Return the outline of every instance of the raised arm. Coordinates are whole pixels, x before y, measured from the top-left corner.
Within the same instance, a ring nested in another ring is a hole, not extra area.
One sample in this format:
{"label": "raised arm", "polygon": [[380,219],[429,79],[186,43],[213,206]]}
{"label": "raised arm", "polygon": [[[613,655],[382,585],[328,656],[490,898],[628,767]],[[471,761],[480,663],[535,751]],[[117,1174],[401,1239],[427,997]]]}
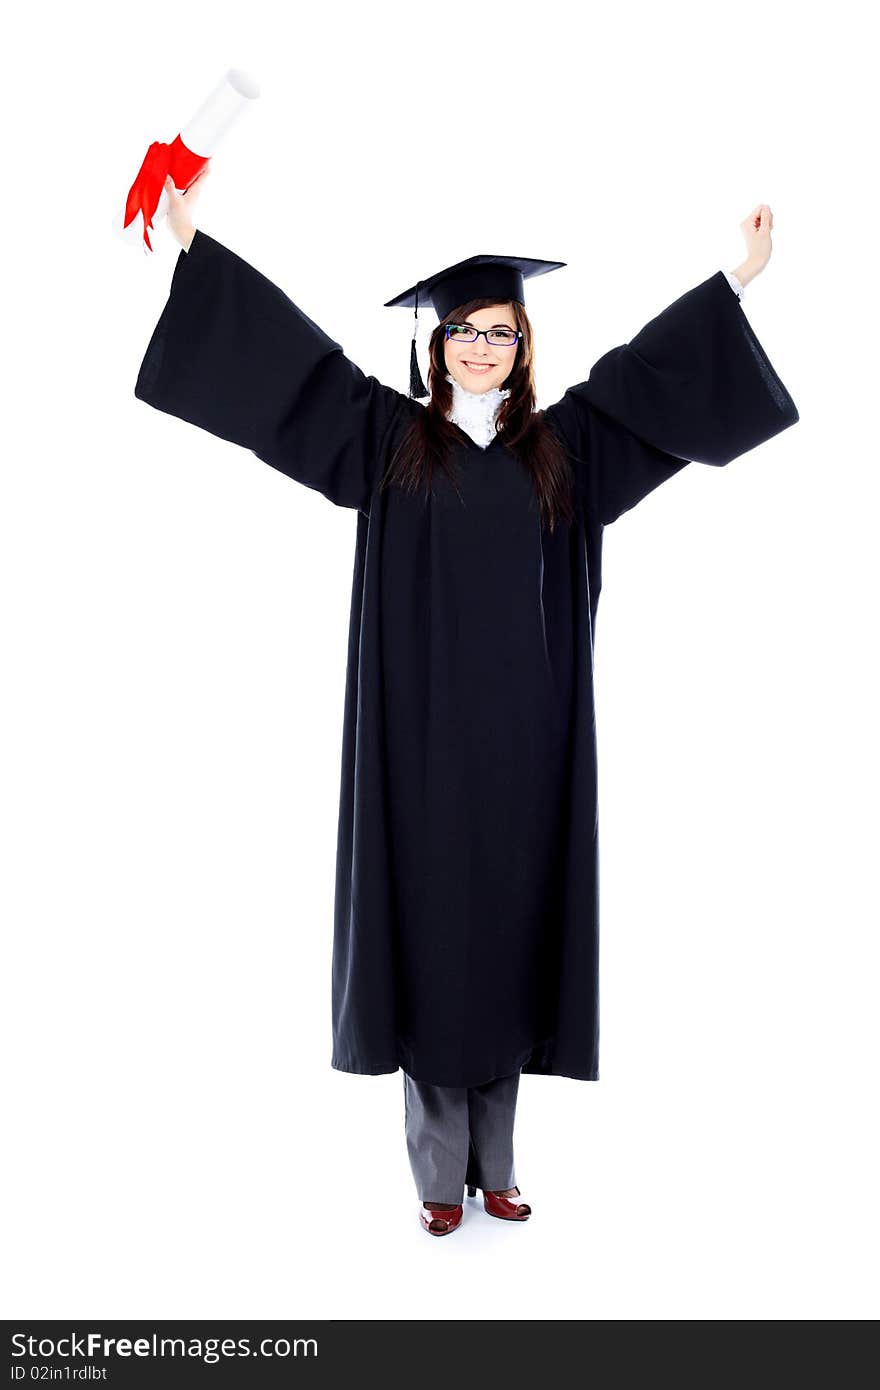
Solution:
{"label": "raised arm", "polygon": [[[631,341],[608,351],[594,363],[586,380],[568,389],[560,401],[545,410],[545,417],[571,452],[587,509],[600,524],[609,524],[692,460],[721,467],[799,421],[798,409],[747,319],[728,272],[718,271],[680,297],[644,326]],[[745,265],[735,273],[743,283],[749,278]]]}
{"label": "raised arm", "polygon": [[383,472],[383,447],[398,411],[412,412],[414,401],[362,372],[335,342],[274,284],[229,249],[199,229],[177,259],[167,303],[153,333],[138,374],[134,395],[142,401],[247,449],[294,480],[315,489],[337,505],[369,512],[371,495]]}

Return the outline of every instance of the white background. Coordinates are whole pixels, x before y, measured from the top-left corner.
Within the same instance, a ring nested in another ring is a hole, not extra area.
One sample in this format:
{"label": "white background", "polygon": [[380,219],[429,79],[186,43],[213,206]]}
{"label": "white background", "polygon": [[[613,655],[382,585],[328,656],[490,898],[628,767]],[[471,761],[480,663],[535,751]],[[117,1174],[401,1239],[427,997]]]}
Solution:
{"label": "white background", "polygon": [[[846,1319],[877,1316],[877,751],[876,116],[865,6],[651,4],[584,7],[546,3],[453,6],[49,5],[13,21],[16,61],[3,76],[6,397],[2,505],[4,1102],[4,1317]],[[132,388],[179,252],[163,225],[152,258],[114,238],[111,225],[152,139],[170,141],[230,65],[253,72],[263,94],[217,155],[196,223],[274,280],[367,371],[406,391],[411,313],[381,306],[421,276],[479,251],[561,259],[568,267],[528,285],[542,406],[685,290],[745,256],[738,223],[762,200],[774,209],[773,257],[742,306],[802,414],[800,423],[721,470],[692,464],[608,529],[596,637],[603,917],[601,1081],[523,1077],[517,1118],[516,1177],[535,1214],[524,1227],[490,1220],[474,1202],[453,1239],[425,1236],[404,1144],[402,1075],[352,1076],[330,1069],[330,958],[344,676],[356,518],[235,447],[137,402]]]}

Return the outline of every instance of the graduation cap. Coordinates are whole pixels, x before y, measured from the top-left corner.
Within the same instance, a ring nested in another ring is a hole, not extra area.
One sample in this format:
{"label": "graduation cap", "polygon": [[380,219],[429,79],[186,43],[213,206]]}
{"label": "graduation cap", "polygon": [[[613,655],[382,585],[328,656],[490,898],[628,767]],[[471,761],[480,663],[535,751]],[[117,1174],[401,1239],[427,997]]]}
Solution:
{"label": "graduation cap", "polygon": [[524,280],[566,266],[563,262],[508,256],[476,255],[434,274],[387,302],[383,307],[415,307],[415,319],[410,358],[410,397],[422,397],[428,394],[419,371],[416,349],[419,304],[432,303],[440,321],[459,305],[477,298],[491,298],[499,302],[514,301],[525,305]]}

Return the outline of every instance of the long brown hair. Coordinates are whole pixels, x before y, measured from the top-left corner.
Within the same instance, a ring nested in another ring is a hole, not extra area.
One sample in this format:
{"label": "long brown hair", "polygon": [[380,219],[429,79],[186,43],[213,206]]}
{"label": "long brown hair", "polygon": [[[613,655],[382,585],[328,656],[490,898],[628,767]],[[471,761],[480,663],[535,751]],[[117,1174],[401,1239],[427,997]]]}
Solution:
{"label": "long brown hair", "polygon": [[[533,329],[523,306],[515,301],[510,304],[517,328],[522,332],[511,371],[502,386],[511,393],[502,403],[497,420],[497,431],[505,446],[512,450],[532,477],[542,523],[546,520],[552,533],[558,518],[570,523],[574,516],[572,468],[562,446],[535,406]],[[446,380],[445,347],[445,324],[465,321],[473,311],[495,305],[498,299],[476,298],[456,307],[434,328],[429,345],[428,407],[419,412],[397,448],[379,488],[397,485],[410,492],[431,488],[435,469],[443,470],[461,496],[449,458],[450,447],[461,442],[453,425],[446,418],[452,406],[452,384]]]}

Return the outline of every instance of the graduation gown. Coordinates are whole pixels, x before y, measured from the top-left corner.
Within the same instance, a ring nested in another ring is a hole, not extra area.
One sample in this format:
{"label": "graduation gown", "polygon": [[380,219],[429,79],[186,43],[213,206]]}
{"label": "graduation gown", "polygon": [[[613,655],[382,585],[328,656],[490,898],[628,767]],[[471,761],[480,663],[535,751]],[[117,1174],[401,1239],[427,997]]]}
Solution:
{"label": "graduation gown", "polygon": [[593,680],[593,633],[600,587],[603,529],[690,461],[721,467],[798,421],[798,412],[721,270],[680,296],[626,344],[612,348],[543,415],[573,461],[577,510],[574,524],[542,529],[530,477],[498,435],[484,450],[456,425],[455,455],[462,498],[441,473],[430,496],[376,489],[396,444],[423,405],[361,371],[334,341],[272,282],[200,229],[176,263],[168,299],[148,345],[134,388],[138,399],[253,452],[259,459],[357,515],[344,712],[332,965],[332,1067],[359,1074],[404,1071],[434,1085],[474,1086],[518,1070],[594,1081],[599,1076],[599,938],[597,764]]}

